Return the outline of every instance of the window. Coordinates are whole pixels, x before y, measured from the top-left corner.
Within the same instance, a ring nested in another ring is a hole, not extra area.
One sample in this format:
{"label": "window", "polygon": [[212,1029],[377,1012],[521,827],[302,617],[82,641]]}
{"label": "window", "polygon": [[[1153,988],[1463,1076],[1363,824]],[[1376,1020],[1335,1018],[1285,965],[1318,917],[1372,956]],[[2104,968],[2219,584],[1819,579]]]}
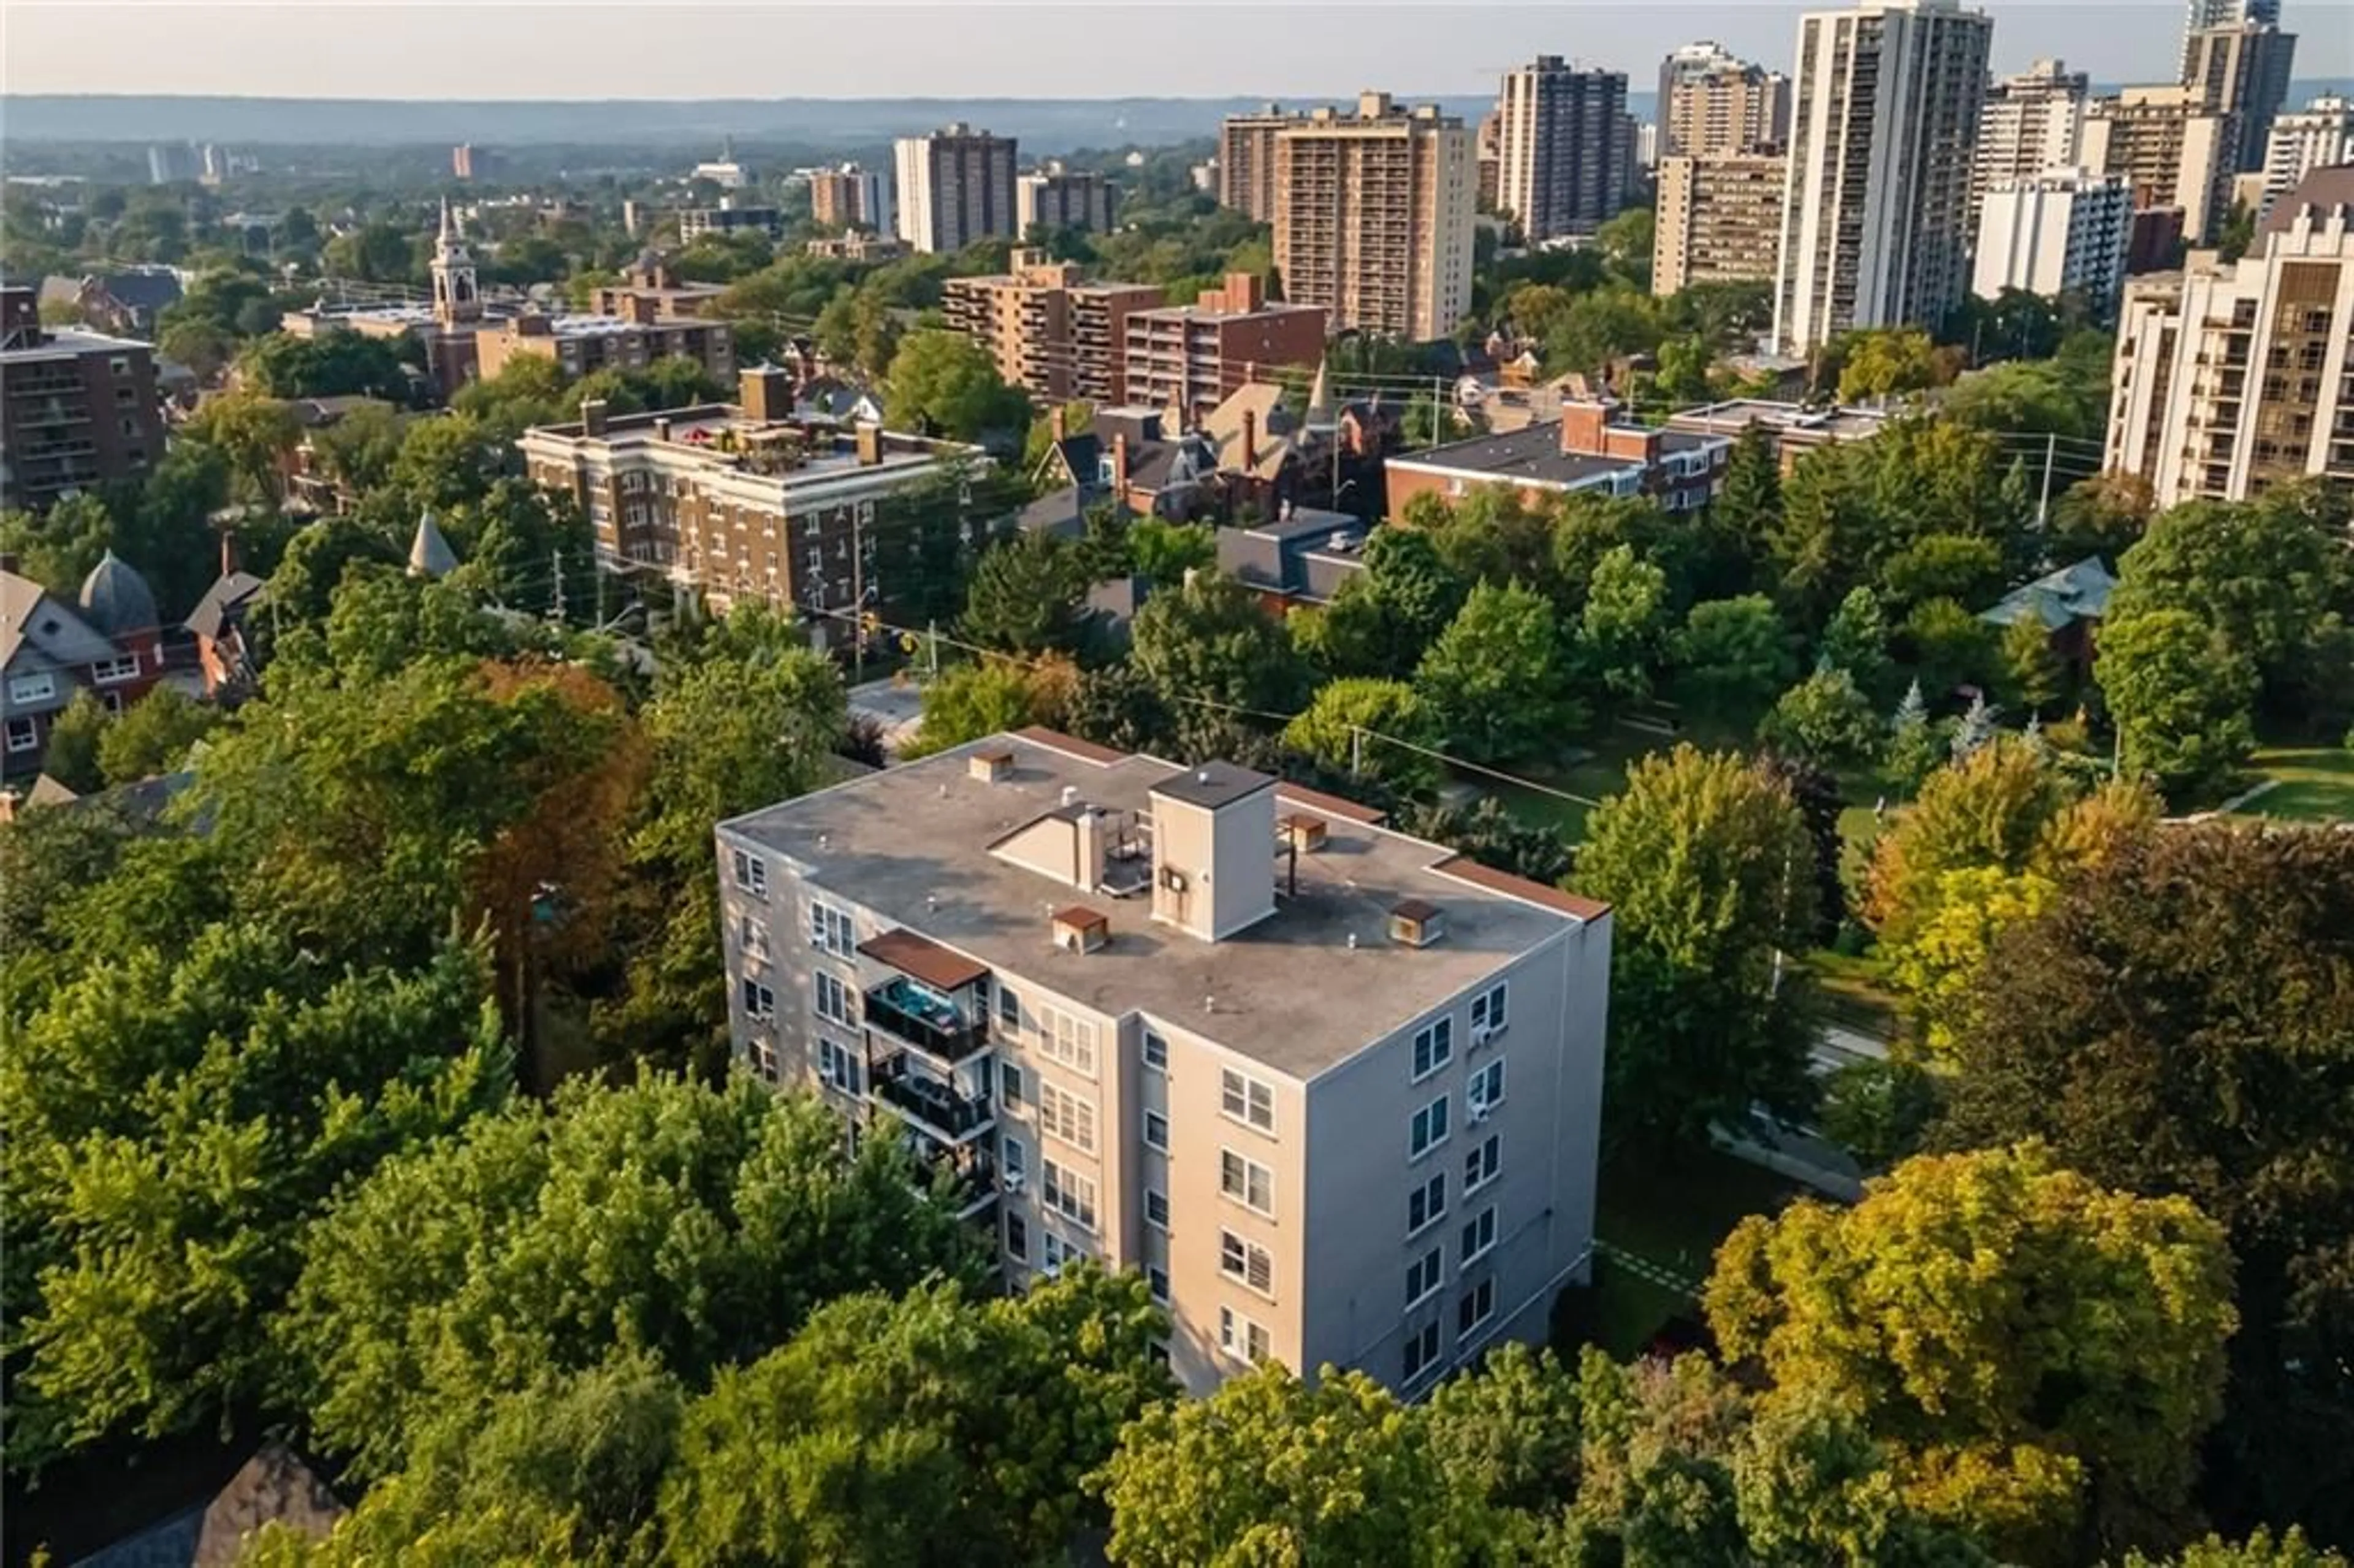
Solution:
{"label": "window", "polygon": [[1404,1381],[1410,1383],[1418,1380],[1422,1374],[1437,1364],[1439,1357],[1439,1326],[1434,1321],[1409,1334],[1404,1350]]}
{"label": "window", "polygon": [[1164,1230],[1169,1229],[1169,1203],[1166,1194],[1159,1191],[1148,1189],[1144,1195],[1144,1208],[1146,1223]]}
{"label": "window", "polygon": [[1272,1088],[1269,1085],[1231,1069],[1222,1069],[1222,1107],[1224,1114],[1264,1132],[1273,1133],[1275,1125]]}
{"label": "window", "polygon": [[1037,1026],[1039,1036],[1038,1047],[1042,1055],[1092,1079],[1096,1075],[1096,1025],[1050,1007],[1040,1009]]}
{"label": "window", "polygon": [[1149,1148],[1166,1152],[1169,1147],[1169,1128],[1166,1117],[1159,1112],[1148,1110],[1142,1114],[1142,1139]]}
{"label": "window", "polygon": [[1490,1034],[1500,1031],[1506,1026],[1507,1015],[1508,984],[1500,982],[1472,1001],[1469,1018],[1476,1044],[1483,1031]]}
{"label": "window", "polygon": [[116,355],[110,359],[110,371],[112,376],[121,376],[130,374],[130,363],[127,356]]}
{"label": "window", "polygon": [[1448,1133],[1448,1098],[1443,1094],[1439,1098],[1413,1113],[1410,1125],[1409,1158],[1418,1158],[1446,1140]]}
{"label": "window", "polygon": [[1084,1247],[1066,1240],[1048,1231],[1041,1233],[1040,1257],[1042,1271],[1050,1277],[1056,1275],[1068,1264],[1089,1256]]}
{"label": "window", "polygon": [[25,704],[48,700],[56,694],[57,687],[54,674],[48,671],[13,678],[8,684],[8,696],[11,703]]}
{"label": "window", "polygon": [[1097,1146],[1096,1107],[1053,1084],[1042,1080],[1037,1089],[1040,1130],[1089,1154],[1095,1153]]}
{"label": "window", "polygon": [[1447,1211],[1447,1185],[1445,1173],[1441,1171],[1411,1192],[1409,1198],[1409,1235],[1416,1234],[1443,1216]]}
{"label": "window", "polygon": [[1409,1310],[1418,1305],[1437,1290],[1443,1282],[1443,1248],[1433,1246],[1409,1265],[1406,1277],[1406,1306]]}
{"label": "window", "polygon": [[1023,1102],[1023,1082],[1022,1071],[1019,1066],[1010,1062],[1001,1063],[1000,1100],[1006,1107],[1018,1107]]}
{"label": "window", "polygon": [[1451,1058],[1452,1018],[1441,1018],[1421,1029],[1414,1037],[1412,1075],[1414,1081],[1420,1081],[1445,1065]]}
{"label": "window", "polygon": [[1491,1250],[1495,1245],[1497,1232],[1497,1209],[1491,1205],[1481,1211],[1463,1226],[1461,1232],[1461,1264],[1467,1266]]}
{"label": "window", "polygon": [[1220,1233],[1221,1247],[1221,1272],[1246,1284],[1251,1288],[1263,1294],[1272,1294],[1272,1256],[1264,1246],[1225,1231]]}
{"label": "window", "polygon": [[1144,1065],[1154,1070],[1165,1071],[1167,1067],[1167,1046],[1165,1039],[1155,1033],[1148,1030],[1142,1035],[1142,1058]]}
{"label": "window", "polygon": [[775,1007],[773,991],[769,987],[747,977],[742,983],[742,1000],[744,1010],[750,1018],[757,1021],[766,1021],[773,1018]]}
{"label": "window", "polygon": [[1500,1168],[1500,1135],[1491,1134],[1481,1143],[1469,1151],[1466,1158],[1464,1189],[1467,1196],[1497,1178]]}
{"label": "window", "polygon": [[30,716],[14,715],[5,720],[5,747],[8,752],[23,752],[37,749],[40,740],[37,721]]}
{"label": "window", "polygon": [[1225,1195],[1260,1213],[1271,1215],[1273,1212],[1272,1174],[1269,1169],[1230,1150],[1221,1150],[1221,1189]]}
{"label": "window", "polygon": [[1042,1199],[1045,1207],[1091,1232],[1096,1226],[1097,1186],[1092,1180],[1071,1172],[1051,1160],[1042,1159]]}
{"label": "window", "polygon": [[1027,1153],[1025,1147],[1019,1139],[1008,1136],[1001,1138],[999,1160],[1008,1189],[1015,1187],[1026,1177]]}
{"label": "window", "polygon": [[838,957],[850,957],[854,948],[854,935],[851,919],[846,912],[813,899],[810,906],[810,939],[812,947]]}
{"label": "window", "polygon": [[751,1043],[748,1054],[754,1070],[765,1080],[772,1084],[779,1081],[779,1060],[775,1049],[768,1042],[757,1040]]}
{"label": "window", "polygon": [[[1166,1271],[1157,1266],[1149,1266],[1146,1270],[1149,1287],[1153,1300],[1166,1305],[1171,1299],[1171,1284]],[[1165,1357],[1166,1351],[1164,1347],[1161,1353]]]}
{"label": "window", "polygon": [[117,683],[135,678],[140,674],[142,666],[139,656],[133,653],[112,658],[94,663],[91,668],[92,679],[97,684]]}
{"label": "window", "polygon": [[738,933],[740,949],[747,958],[764,961],[769,957],[769,930],[765,922],[748,913],[740,916]]}
{"label": "window", "polygon": [[853,1025],[855,1022],[850,1008],[848,989],[835,974],[821,970],[814,975],[815,1010],[820,1017],[845,1026]]}
{"label": "window", "polygon": [[1268,1332],[1260,1325],[1222,1306],[1220,1309],[1220,1343],[1223,1350],[1247,1364],[1256,1365],[1269,1355]]}
{"label": "window", "polygon": [[856,1054],[849,1048],[828,1039],[821,1038],[819,1042],[819,1075],[822,1082],[841,1092],[854,1096],[861,1092],[861,1064]]}
{"label": "window", "polygon": [[1494,1280],[1488,1277],[1465,1293],[1458,1301],[1458,1340],[1468,1335],[1492,1318],[1494,1311]]}
{"label": "window", "polygon": [[997,1014],[1001,1022],[1009,1029],[1018,1029],[1021,1022],[1021,1011],[1018,998],[1013,992],[1001,985],[998,990],[996,999]]}
{"label": "window", "polygon": [[764,899],[768,893],[767,868],[764,861],[740,849],[731,851],[732,872],[735,886]]}
{"label": "window", "polygon": [[1505,1063],[1497,1059],[1472,1074],[1467,1086],[1467,1104],[1475,1118],[1491,1110],[1503,1098]]}

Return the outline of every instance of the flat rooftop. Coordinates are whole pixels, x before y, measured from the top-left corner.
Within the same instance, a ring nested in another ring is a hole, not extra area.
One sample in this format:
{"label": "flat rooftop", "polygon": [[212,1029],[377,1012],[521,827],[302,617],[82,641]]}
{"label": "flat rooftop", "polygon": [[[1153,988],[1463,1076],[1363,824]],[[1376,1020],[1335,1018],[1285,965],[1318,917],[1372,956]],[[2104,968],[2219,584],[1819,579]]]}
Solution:
{"label": "flat rooftop", "polygon": [[88,354],[132,350],[151,350],[153,345],[149,342],[117,337],[83,329],[69,327],[44,328],[44,342],[0,350],[0,361],[10,363],[27,363],[48,359],[76,358]]}
{"label": "flat rooftop", "polygon": [[[1149,893],[1121,898],[1031,871],[991,853],[992,842],[1063,808],[1066,788],[1086,805],[1146,814],[1155,788],[1201,789],[1197,770],[1032,731],[993,736],[736,818],[720,832],[794,862],[808,880],[992,968],[1030,979],[1114,1018],[1139,1012],[1203,1035],[1292,1078],[1310,1079],[1469,989],[1520,956],[1604,913],[1606,906],[1464,863],[1448,849],[1368,824],[1363,808],[1278,783],[1277,817],[1304,813],[1328,822],[1326,847],[1298,855],[1298,892],[1278,897],[1275,915],[1221,942],[1204,941],[1151,920]],[[1084,956],[1054,946],[1049,915],[1076,900],[1109,916],[1110,943]],[[1386,934],[1389,910],[1414,897],[1445,911],[1445,935],[1426,948],[1393,944]],[[968,758],[982,752],[1011,752],[1011,772],[995,783],[970,777]],[[1245,786],[1257,775],[1213,770],[1214,793]],[[1281,889],[1281,855],[1271,841],[1267,875]]]}
{"label": "flat rooftop", "polygon": [[803,461],[769,476],[787,482],[822,478],[860,470],[885,471],[929,466],[952,454],[979,453],[980,449],[952,441],[894,431],[883,431],[881,462],[862,465],[857,455],[855,426],[823,416],[768,421],[748,418],[737,405],[708,404],[665,411],[611,416],[603,436],[589,436],[579,419],[531,428],[518,444],[527,444],[536,438],[589,443],[614,451],[656,448],[681,456],[707,461],[713,467],[743,468],[748,472],[764,471],[746,465],[743,451],[730,451],[719,438],[732,432],[738,443],[798,442]]}
{"label": "flat rooftop", "polygon": [[1796,403],[1744,397],[1677,412],[1670,416],[1669,429],[1736,435],[1751,424],[1761,424],[1772,431],[1801,434],[1817,433],[1830,440],[1858,439],[1877,433],[1890,417],[1884,410],[1844,407],[1813,408]]}
{"label": "flat rooftop", "polygon": [[1639,472],[1644,465],[1637,459],[1563,453],[1561,424],[1549,422],[1502,434],[1490,434],[1399,455],[1389,460],[1390,466],[1470,473],[1531,484],[1566,487],[1604,484],[1622,473]]}

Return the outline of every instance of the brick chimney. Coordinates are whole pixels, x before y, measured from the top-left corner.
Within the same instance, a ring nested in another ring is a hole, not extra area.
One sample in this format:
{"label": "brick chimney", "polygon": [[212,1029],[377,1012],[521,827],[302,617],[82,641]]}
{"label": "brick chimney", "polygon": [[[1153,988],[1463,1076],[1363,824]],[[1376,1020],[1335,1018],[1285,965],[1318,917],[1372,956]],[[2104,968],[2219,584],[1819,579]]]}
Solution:
{"label": "brick chimney", "polygon": [[1616,405],[1601,399],[1564,399],[1562,408],[1561,429],[1561,450],[1564,454],[1600,456],[1606,452],[1606,432]]}
{"label": "brick chimney", "polygon": [[631,293],[625,297],[625,316],[632,323],[642,325],[652,324],[658,318],[658,301],[647,293]]}
{"label": "brick chimney", "polygon": [[855,442],[858,464],[864,467],[876,467],[882,464],[885,453],[883,433],[880,426],[869,423],[861,423],[856,427]]}
{"label": "brick chimney", "polygon": [[1054,441],[1059,445],[1067,440],[1066,410],[1065,406],[1058,403],[1051,409],[1049,420],[1051,436]]}
{"label": "brick chimney", "polygon": [[238,555],[235,527],[231,526],[221,529],[220,557],[220,575],[225,577],[237,571]]}
{"label": "brick chimney", "polygon": [[1656,466],[1659,460],[1661,433],[1657,429],[1633,425],[1613,425],[1605,429],[1605,456],[1638,461],[1648,467]]}
{"label": "brick chimney", "polygon": [[580,414],[584,435],[592,438],[601,438],[606,435],[608,427],[609,404],[602,398],[587,398],[580,403]]}
{"label": "brick chimney", "polygon": [[1257,458],[1257,424],[1256,409],[1245,408],[1242,417],[1241,438],[1242,467],[1246,471],[1255,471]]}
{"label": "brick chimney", "polygon": [[1261,310],[1265,304],[1265,281],[1258,274],[1238,271],[1226,274],[1223,309],[1230,314]]}
{"label": "brick chimney", "polygon": [[790,417],[792,408],[792,391],[790,374],[780,367],[764,363],[739,371],[738,402],[747,419],[763,423],[781,421]]}
{"label": "brick chimney", "polygon": [[1125,503],[1129,489],[1129,461],[1128,440],[1125,429],[1114,432],[1112,446],[1113,486],[1116,500]]}

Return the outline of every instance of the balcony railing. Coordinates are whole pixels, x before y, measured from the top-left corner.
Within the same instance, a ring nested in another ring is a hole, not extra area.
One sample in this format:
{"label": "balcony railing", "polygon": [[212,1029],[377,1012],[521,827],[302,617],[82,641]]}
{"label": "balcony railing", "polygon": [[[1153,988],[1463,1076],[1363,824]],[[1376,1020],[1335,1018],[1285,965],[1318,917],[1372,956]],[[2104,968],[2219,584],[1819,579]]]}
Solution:
{"label": "balcony railing", "polygon": [[951,1150],[917,1136],[911,1150],[917,1169],[917,1185],[927,1192],[946,1191],[948,1201],[955,1204],[960,1217],[970,1217],[998,1196],[994,1160],[988,1150],[978,1145]]}
{"label": "balcony railing", "polygon": [[943,1081],[917,1075],[903,1054],[878,1062],[873,1075],[873,1094],[916,1121],[919,1126],[952,1141],[964,1139],[990,1127],[994,1114],[986,1097],[977,1098],[961,1094]]}
{"label": "balcony railing", "polygon": [[864,1015],[868,1026],[943,1062],[957,1064],[986,1047],[988,1041],[986,1023],[969,1022],[946,1001],[903,978],[894,977],[866,991],[864,1000]]}

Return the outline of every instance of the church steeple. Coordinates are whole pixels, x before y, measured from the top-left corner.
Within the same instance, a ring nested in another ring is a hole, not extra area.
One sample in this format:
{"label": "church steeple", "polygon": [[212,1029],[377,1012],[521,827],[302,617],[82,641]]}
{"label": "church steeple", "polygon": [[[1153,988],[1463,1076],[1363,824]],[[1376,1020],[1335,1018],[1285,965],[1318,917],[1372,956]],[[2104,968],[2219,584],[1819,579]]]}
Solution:
{"label": "church steeple", "polygon": [[441,202],[440,223],[431,270],[435,317],[444,326],[478,321],[482,314],[475,265],[464,244],[461,224],[454,217],[446,196]]}

